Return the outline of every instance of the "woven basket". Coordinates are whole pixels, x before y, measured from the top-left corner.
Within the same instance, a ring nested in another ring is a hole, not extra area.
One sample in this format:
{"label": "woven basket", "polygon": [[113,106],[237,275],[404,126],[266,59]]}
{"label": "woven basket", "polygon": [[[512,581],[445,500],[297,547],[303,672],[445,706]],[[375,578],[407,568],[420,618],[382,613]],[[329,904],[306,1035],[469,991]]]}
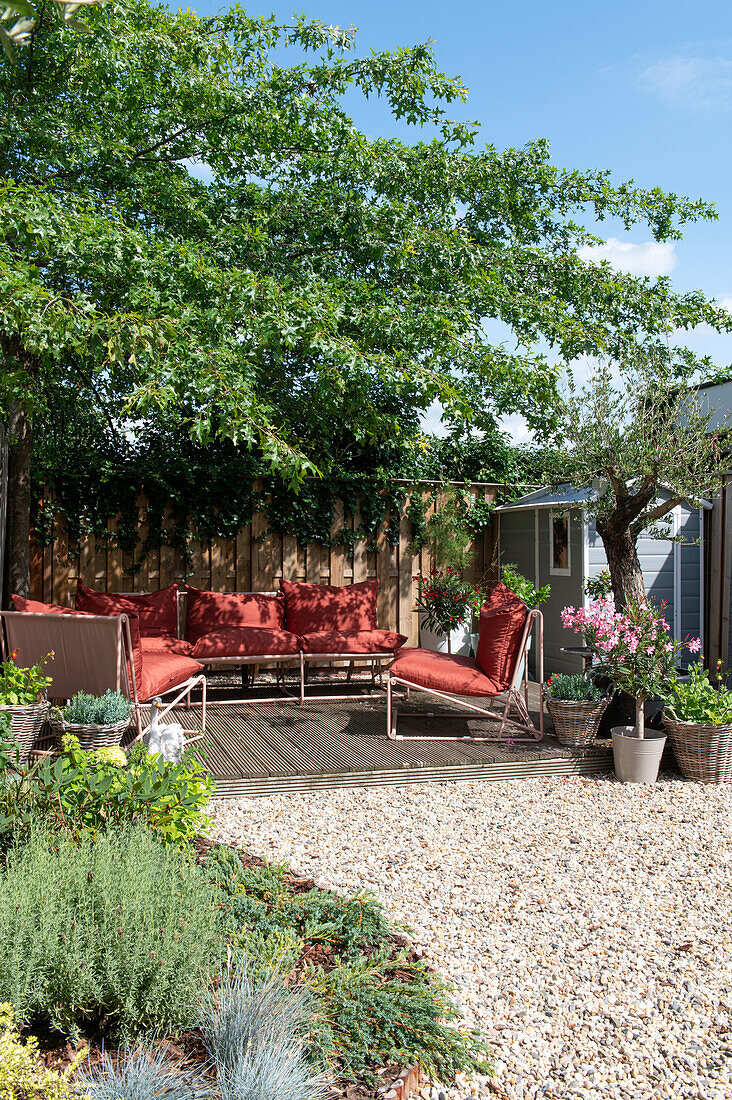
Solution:
{"label": "woven basket", "polygon": [[124,734],[131,722],[131,718],[107,725],[76,724],[66,722],[59,710],[51,713],[50,724],[55,737],[59,740],[65,733],[78,738],[82,751],[94,751],[101,748],[118,746]]}
{"label": "woven basket", "polygon": [[552,718],[557,739],[561,745],[568,747],[581,747],[593,744],[597,736],[600,721],[610,701],[609,697],[598,701],[574,701],[556,700],[549,697],[547,701],[547,707]]}
{"label": "woven basket", "polygon": [[0,705],[0,714],[5,714],[10,717],[12,735],[20,750],[20,759],[23,763],[27,761],[29,753],[41,730],[48,713],[49,705],[46,699],[33,704],[17,705]]}
{"label": "woven basket", "polygon": [[668,709],[664,709],[662,717],[677,761],[684,777],[695,782],[714,784],[732,781],[732,725],[715,726],[681,721]]}

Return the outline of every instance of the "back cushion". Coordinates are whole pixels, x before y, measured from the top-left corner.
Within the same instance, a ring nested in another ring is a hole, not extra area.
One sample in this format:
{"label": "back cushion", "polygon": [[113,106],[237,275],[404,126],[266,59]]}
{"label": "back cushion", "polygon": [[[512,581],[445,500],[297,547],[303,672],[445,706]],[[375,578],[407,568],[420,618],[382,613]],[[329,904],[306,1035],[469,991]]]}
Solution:
{"label": "back cushion", "polygon": [[505,690],[509,683],[512,671],[519,649],[528,611],[526,604],[501,582],[496,587],[481,609],[479,624],[479,640],[476,661],[482,672],[489,677],[499,690]]}
{"label": "back cushion", "polygon": [[282,597],[255,593],[228,592],[224,593],[202,590],[186,585],[187,599],[187,616],[186,639],[193,644],[200,638],[217,630],[244,627],[255,627],[273,629],[283,629],[285,614],[285,602]]}
{"label": "back cushion", "polygon": [[[15,607],[16,611],[28,613],[54,614],[59,615],[63,614],[77,616],[86,616],[93,613],[88,611],[74,610],[61,605],[47,604],[13,594],[11,598]],[[135,675],[138,688],[141,682],[143,669],[143,655],[142,651],[139,616],[133,613],[128,615],[132,653]],[[130,688],[131,686],[131,673],[130,675]]]}
{"label": "back cushion", "polygon": [[378,578],[342,587],[294,582],[281,579],[280,584],[285,598],[286,610],[286,625],[288,630],[300,635],[309,633],[334,631],[339,632],[372,630],[377,629],[377,614]]}
{"label": "back cushion", "polygon": [[154,636],[177,636],[177,584],[155,592],[142,594],[128,593],[100,593],[87,587],[79,580],[76,598],[76,609],[99,615],[113,615],[126,614],[139,616],[141,637]]}

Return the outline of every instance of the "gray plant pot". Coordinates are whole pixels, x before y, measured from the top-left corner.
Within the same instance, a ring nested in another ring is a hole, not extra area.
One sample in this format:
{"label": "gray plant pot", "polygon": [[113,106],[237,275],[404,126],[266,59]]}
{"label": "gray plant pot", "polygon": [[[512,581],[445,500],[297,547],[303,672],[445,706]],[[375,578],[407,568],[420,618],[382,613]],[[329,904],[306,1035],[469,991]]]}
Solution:
{"label": "gray plant pot", "polygon": [[616,776],[622,782],[654,784],[656,782],[666,741],[666,734],[646,728],[644,738],[638,738],[635,734],[633,726],[617,726],[612,729],[614,768]]}

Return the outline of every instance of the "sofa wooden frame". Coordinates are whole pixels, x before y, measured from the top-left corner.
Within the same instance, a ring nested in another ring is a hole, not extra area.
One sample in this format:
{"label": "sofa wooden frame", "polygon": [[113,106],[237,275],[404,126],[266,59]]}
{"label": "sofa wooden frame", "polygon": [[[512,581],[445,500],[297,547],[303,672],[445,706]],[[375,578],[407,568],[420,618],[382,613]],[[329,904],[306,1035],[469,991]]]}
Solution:
{"label": "sofa wooden frame", "polygon": [[[456,712],[434,712],[401,715],[421,719],[466,717],[463,711],[467,710],[479,717],[500,722],[497,733],[484,736],[469,735],[452,738],[456,740],[525,743],[541,741],[544,735],[544,701],[543,616],[539,610],[535,609],[528,612],[516,658],[510,676],[508,688],[494,696],[475,696],[493,700],[505,696],[505,703],[502,712],[466,701],[466,697],[446,691],[422,686],[390,672],[387,673],[387,736],[394,740],[445,740],[450,738],[435,736],[404,736],[397,733],[398,710],[393,701],[393,685],[398,685],[408,693],[412,691],[420,692],[451,703],[463,710]],[[539,727],[535,726],[530,715],[528,701],[528,658],[535,628],[538,641]],[[529,736],[506,735],[507,724],[524,732]],[[518,712],[519,720],[510,718],[513,707]]]}

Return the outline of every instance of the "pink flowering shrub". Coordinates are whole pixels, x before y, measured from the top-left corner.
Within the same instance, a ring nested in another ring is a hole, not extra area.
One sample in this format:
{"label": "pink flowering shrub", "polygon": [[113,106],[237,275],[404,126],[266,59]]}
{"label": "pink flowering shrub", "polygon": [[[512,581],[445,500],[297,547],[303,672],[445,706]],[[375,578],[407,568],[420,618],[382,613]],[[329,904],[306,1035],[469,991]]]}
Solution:
{"label": "pink flowering shrub", "polygon": [[663,604],[659,610],[651,605],[630,604],[623,612],[616,610],[612,596],[595,599],[587,608],[565,607],[561,613],[562,624],[565,628],[584,634],[585,642],[592,650],[596,662],[595,671],[608,676],[614,684],[638,700],[643,700],[663,692],[673,678],[681,651],[686,647],[692,654],[700,651],[700,639],[688,639],[682,644],[671,638],[669,624],[663,616]]}

